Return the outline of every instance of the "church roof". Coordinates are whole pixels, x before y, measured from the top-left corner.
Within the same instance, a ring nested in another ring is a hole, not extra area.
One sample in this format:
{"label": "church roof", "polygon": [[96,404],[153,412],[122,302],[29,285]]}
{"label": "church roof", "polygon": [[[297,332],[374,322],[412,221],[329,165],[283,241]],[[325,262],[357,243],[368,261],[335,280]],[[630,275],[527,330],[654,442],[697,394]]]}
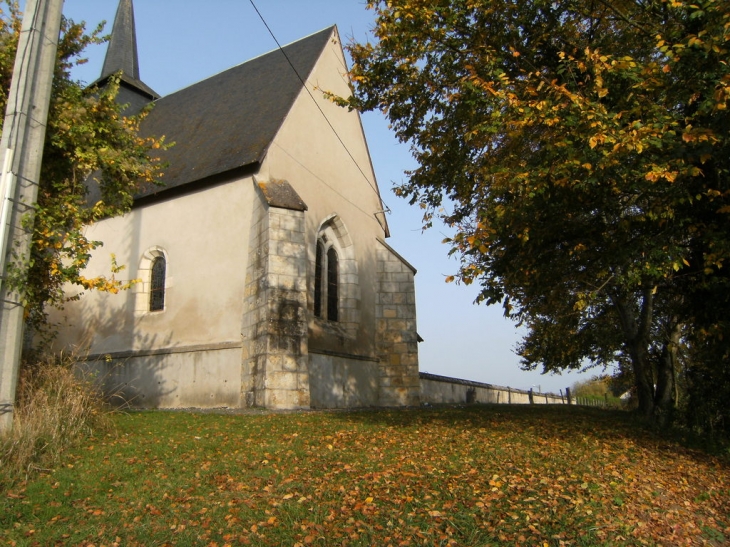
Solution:
{"label": "church roof", "polygon": [[150,188],[137,196],[138,198],[156,194],[213,176],[260,163],[303,86],[335,29],[331,27],[283,47],[283,52],[277,49],[157,100],[141,128],[142,135],[159,137],[164,135],[167,143],[176,143],[170,148],[159,155],[168,165],[164,170],[163,187]]}

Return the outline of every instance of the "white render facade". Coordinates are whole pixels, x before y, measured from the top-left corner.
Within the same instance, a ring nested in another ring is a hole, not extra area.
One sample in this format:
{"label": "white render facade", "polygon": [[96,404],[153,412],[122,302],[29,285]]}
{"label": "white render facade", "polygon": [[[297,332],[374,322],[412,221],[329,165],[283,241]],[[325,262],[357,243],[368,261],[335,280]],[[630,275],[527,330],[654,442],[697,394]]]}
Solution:
{"label": "white render facade", "polygon": [[[420,402],[414,278],[416,270],[386,243],[388,228],[359,116],[326,100],[321,89],[345,96],[350,92],[344,72],[345,61],[336,27],[286,47],[318,51],[306,77],[306,90],[302,85],[254,160],[196,175],[197,164],[185,169],[180,182],[140,197],[128,215],[101,221],[87,229],[89,238],[105,242],[91,260],[88,275],[108,274],[111,254],[127,268],[116,276],[140,280],[129,290],[114,294],[89,292],[53,317],[62,324],[58,344],[88,353],[87,363],[103,380],[107,390],[133,406],[151,408],[217,407],[291,409],[414,405]],[[179,135],[167,135],[181,154],[187,154]],[[162,282],[164,304],[151,304]],[[244,124],[226,130],[240,135],[252,129]],[[155,264],[163,266],[162,281],[153,279]],[[164,115],[166,97],[154,109]],[[169,157],[172,178],[177,166]]]}

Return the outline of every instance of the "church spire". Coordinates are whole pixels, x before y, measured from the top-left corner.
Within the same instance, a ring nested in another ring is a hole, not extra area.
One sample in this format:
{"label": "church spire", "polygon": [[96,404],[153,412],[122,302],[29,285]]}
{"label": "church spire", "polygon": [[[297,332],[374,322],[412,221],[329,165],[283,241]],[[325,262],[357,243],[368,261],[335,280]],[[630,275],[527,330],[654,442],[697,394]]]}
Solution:
{"label": "church spire", "polygon": [[106,86],[111,76],[121,72],[117,102],[126,105],[125,114],[130,115],[138,112],[148,104],[161,96],[140,80],[134,12],[132,0],[120,0],[116,14],[106,55],[100,78],[92,85],[102,87]]}
{"label": "church spire", "polygon": [[102,71],[101,78],[109,76],[121,70],[124,75],[135,80],[140,79],[133,5],[132,0],[120,0],[116,14],[110,39]]}

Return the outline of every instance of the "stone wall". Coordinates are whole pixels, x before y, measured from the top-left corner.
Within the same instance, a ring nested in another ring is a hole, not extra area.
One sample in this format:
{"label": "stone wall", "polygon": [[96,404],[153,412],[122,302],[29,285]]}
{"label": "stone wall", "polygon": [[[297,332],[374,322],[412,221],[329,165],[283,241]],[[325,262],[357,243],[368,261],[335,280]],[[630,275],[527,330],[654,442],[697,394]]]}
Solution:
{"label": "stone wall", "polygon": [[376,342],[376,349],[379,360],[379,383],[380,387],[379,402],[380,406],[390,406],[417,405],[419,401],[418,348],[418,336],[416,328],[415,277],[416,270],[382,240],[378,239],[380,244],[377,248]]}
{"label": "stone wall", "polygon": [[[477,382],[452,378],[426,373],[420,373],[420,395],[422,403],[440,404],[455,403],[481,403],[504,404],[530,404],[530,392],[516,389]],[[533,404],[567,404],[567,399],[559,395],[532,392]]]}

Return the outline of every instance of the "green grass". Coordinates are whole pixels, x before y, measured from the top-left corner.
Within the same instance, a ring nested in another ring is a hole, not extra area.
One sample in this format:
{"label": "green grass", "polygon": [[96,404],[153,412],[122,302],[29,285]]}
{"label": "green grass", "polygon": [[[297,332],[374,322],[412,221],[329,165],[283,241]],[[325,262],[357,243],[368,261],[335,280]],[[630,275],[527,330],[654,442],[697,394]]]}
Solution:
{"label": "green grass", "polygon": [[730,535],[730,476],[726,462],[666,441],[635,425],[627,413],[563,407],[500,406],[384,411],[283,413],[224,415],[158,411],[115,416],[116,433],[90,441],[71,452],[56,470],[0,491],[0,545],[188,546],[261,545],[501,545],[560,546],[725,544]]}

